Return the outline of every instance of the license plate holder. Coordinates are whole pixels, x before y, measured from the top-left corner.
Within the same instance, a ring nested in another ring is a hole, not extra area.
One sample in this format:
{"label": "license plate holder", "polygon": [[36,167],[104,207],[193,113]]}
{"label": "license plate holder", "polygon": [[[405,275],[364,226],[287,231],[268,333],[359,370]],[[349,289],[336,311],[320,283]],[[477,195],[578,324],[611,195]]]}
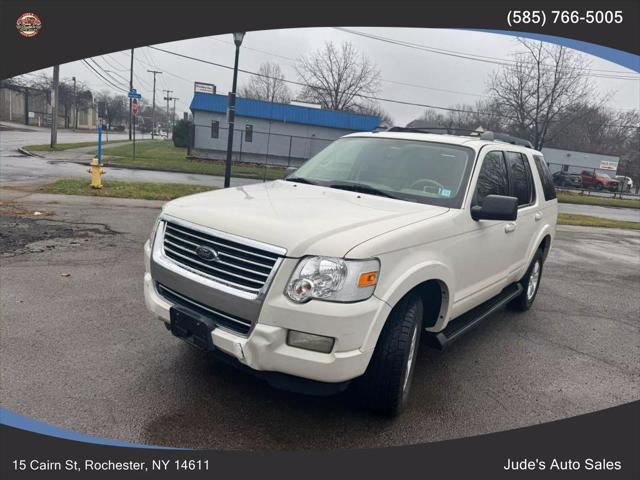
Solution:
{"label": "license plate holder", "polygon": [[212,320],[198,313],[188,309],[180,307],[170,307],[170,331],[177,337],[199,348],[206,350],[213,350],[214,346],[211,339],[211,332],[217,326]]}

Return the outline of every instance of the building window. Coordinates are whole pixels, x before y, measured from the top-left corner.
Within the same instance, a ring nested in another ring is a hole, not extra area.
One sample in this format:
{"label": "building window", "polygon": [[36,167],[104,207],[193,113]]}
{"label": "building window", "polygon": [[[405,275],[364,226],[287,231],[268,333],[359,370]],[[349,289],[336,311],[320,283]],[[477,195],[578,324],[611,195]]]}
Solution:
{"label": "building window", "polygon": [[245,127],[245,142],[252,142],[253,132],[253,126],[248,124]]}
{"label": "building window", "polygon": [[212,121],[211,126],[211,138],[219,138],[219,121]]}

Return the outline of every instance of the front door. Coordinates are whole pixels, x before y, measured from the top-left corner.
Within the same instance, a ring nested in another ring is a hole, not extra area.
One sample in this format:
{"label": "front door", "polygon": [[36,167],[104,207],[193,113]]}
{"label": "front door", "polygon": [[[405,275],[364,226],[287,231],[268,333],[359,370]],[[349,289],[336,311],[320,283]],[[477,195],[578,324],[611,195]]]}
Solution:
{"label": "front door", "polygon": [[471,206],[481,205],[487,195],[510,195],[509,175],[503,151],[487,151],[480,160],[481,165],[476,182],[472,187],[472,199],[466,207],[468,219],[465,233],[458,241],[456,264],[457,272],[456,289],[452,314],[455,316],[485,301],[499,293],[507,284],[508,277],[513,265],[516,241],[515,233],[517,229],[516,222],[489,220],[472,221],[470,213]]}

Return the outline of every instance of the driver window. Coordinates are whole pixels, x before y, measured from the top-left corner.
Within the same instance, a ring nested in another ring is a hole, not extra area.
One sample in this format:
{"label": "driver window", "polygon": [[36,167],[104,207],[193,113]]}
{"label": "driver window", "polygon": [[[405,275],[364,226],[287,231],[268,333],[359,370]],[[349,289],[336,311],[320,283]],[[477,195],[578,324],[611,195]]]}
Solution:
{"label": "driver window", "polygon": [[488,195],[509,195],[509,187],[507,169],[503,153],[498,151],[486,153],[478,178],[472,204],[482,206],[484,198]]}

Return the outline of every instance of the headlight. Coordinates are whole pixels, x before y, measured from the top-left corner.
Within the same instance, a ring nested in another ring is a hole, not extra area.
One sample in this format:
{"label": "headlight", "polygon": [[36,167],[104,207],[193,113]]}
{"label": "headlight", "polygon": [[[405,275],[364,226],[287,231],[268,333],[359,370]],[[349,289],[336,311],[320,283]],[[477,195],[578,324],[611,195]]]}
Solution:
{"label": "headlight", "polygon": [[333,257],[320,257],[316,256],[303,258],[296,267],[287,285],[285,292],[288,297],[295,302],[302,303],[315,299],[339,302],[353,302],[368,299],[374,292],[380,268],[380,264],[377,259],[365,260],[349,260]]}

